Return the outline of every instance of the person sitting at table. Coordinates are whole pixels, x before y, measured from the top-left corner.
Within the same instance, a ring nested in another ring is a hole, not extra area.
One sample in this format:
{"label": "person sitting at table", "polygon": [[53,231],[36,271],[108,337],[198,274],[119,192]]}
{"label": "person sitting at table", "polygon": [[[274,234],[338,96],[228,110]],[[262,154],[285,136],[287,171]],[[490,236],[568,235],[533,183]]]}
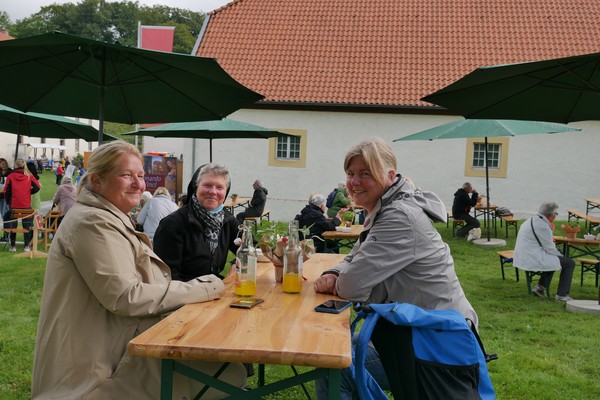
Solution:
{"label": "person sitting at table", "polygon": [[[225,287],[223,281],[212,273],[185,282],[171,280],[170,269],[153,251],[151,243],[146,235],[135,230],[127,213],[138,204],[145,187],[142,156],[134,145],[120,140],[99,146],[93,151],[88,163],[89,168],[78,186],[77,201],[66,216],[54,238],[48,254],[34,356],[31,391],[32,399],[160,399],[161,359],[135,356],[127,353],[128,342],[161,320],[165,315],[186,304],[208,301],[222,297]],[[193,398],[204,385],[177,374],[172,393],[174,399]],[[241,363],[230,363],[220,378],[240,388],[245,387],[246,373]],[[212,375],[224,365],[218,362],[188,361],[188,365]],[[208,397],[213,398],[224,395],[211,387]]]}
{"label": "person sitting at table", "polygon": [[554,221],[558,213],[558,204],[553,202],[545,202],[539,208],[537,214],[524,222],[518,232],[514,253],[513,265],[517,268],[534,271],[543,271],[537,284],[532,291],[537,297],[544,297],[552,279],[555,270],[561,270],[560,277],[555,300],[567,302],[573,299],[569,295],[575,265],[574,261],[563,256],[556,246],[553,240]]}
{"label": "person sitting at table", "polygon": [[[445,205],[435,194],[417,188],[411,180],[397,173],[397,162],[393,151],[381,138],[368,138],[353,147],[346,154],[343,165],[347,176],[346,184],[353,201],[367,211],[363,232],[351,251],[339,265],[323,273],[314,283],[315,292],[332,294],[362,305],[395,302],[413,304],[426,309],[455,310],[471,320],[477,328],[478,317],[465,295],[457,277],[449,247],[442,239],[432,222],[445,222],[447,215]],[[377,352],[373,347],[368,347],[365,366],[384,391],[390,389],[389,381]],[[342,371],[341,388],[341,399],[350,399],[357,395],[357,388],[349,368]],[[316,384],[317,399],[327,399],[328,379],[319,379]]]}
{"label": "person sitting at table", "polygon": [[327,214],[330,218],[334,218],[339,212],[342,208],[346,208],[353,201],[349,196],[346,186],[346,182],[340,182],[338,185],[338,189],[331,206],[327,209]]}
{"label": "person sitting at table", "polygon": [[235,217],[223,207],[230,188],[230,178],[229,171],[222,165],[211,163],[198,168],[188,186],[188,203],[162,219],[154,235],[154,248],[156,252],[171,268],[173,279],[186,281],[202,275],[211,274],[220,276],[225,267],[229,250],[235,255],[238,247],[234,242],[240,232],[238,223]]}
{"label": "person sitting at table", "polygon": [[[295,218],[299,223],[299,228],[309,228],[309,233],[306,238],[313,238],[315,246],[316,252],[320,253],[324,252],[325,246],[325,241],[322,236],[323,232],[328,231],[335,231],[336,226],[339,226],[341,222],[341,215],[348,209],[343,209],[339,211],[332,221],[329,221],[324,214],[326,210],[326,199],[321,193],[313,193],[309,198],[309,204],[305,206]],[[327,240],[327,248],[334,253],[339,253],[339,249],[337,243],[332,240]]]}
{"label": "person sitting at table", "polygon": [[[454,219],[464,220],[467,223],[456,232],[456,236],[460,237],[464,237],[473,229],[480,228],[480,222],[470,214],[471,207],[476,206],[478,201],[478,193],[469,182],[465,182],[454,194],[454,198],[452,208],[452,214]],[[473,239],[475,235],[470,235],[469,239]]]}
{"label": "person sitting at table", "polygon": [[172,200],[169,192],[166,187],[161,186],[156,189],[152,198],[148,200],[137,216],[137,223],[143,225],[143,232],[147,234],[152,242],[155,232],[161,220],[168,215],[178,209],[178,206]]}
{"label": "person sitting at table", "polygon": [[240,225],[244,223],[244,218],[255,217],[260,217],[264,211],[266,203],[268,192],[261,181],[257,179],[254,181],[253,186],[254,191],[252,199],[250,201],[246,210],[236,215],[236,219]]}
{"label": "person sitting at table", "polygon": [[59,210],[61,211],[61,215],[58,220],[58,227],[65,216],[76,202],[76,188],[72,184],[72,177],[65,177],[62,181],[53,198],[52,207],[58,206]]}

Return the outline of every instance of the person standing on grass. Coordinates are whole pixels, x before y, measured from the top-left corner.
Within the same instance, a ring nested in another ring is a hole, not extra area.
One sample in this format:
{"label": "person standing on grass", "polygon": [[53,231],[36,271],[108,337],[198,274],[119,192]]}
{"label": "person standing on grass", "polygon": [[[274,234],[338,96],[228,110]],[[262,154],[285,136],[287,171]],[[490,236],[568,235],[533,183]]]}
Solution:
{"label": "person standing on grass", "polygon": [[[5,200],[4,186],[5,186],[6,179],[13,170],[9,166],[7,160],[3,158],[0,158],[0,191],[1,189],[0,196],[0,217],[4,218],[5,215],[8,210],[8,205]],[[4,232],[2,237],[0,241],[4,242],[8,242],[8,233]]]}
{"label": "person standing on grass", "polygon": [[467,223],[456,232],[456,236],[460,237],[464,237],[473,229],[480,228],[480,222],[470,214],[471,207],[476,206],[478,201],[478,193],[469,182],[465,182],[454,194],[454,197],[452,209],[453,218],[463,220]]}
{"label": "person standing on grass", "polygon": [[[8,175],[4,188],[6,202],[10,208],[3,217],[4,221],[11,221],[4,224],[5,228],[15,229],[19,221],[11,220],[11,210],[20,209],[31,209],[31,195],[38,192],[41,186],[37,179],[30,173],[23,159],[17,159],[15,162],[15,170]],[[33,214],[31,216],[22,220],[22,227],[29,230],[24,236],[24,252],[31,252],[30,243],[33,237]],[[10,233],[10,247],[9,251],[16,252],[16,233]]]}
{"label": "person standing on grass", "polygon": [[56,185],[60,185],[62,181],[62,179],[64,175],[64,170],[62,164],[59,162],[58,164],[55,172],[56,176]]}
{"label": "person standing on grass", "polygon": [[554,221],[558,213],[559,204],[552,202],[546,202],[541,205],[536,215],[525,221],[521,226],[518,233],[515,247],[513,265],[517,268],[533,271],[543,271],[536,286],[532,290],[533,294],[539,297],[544,297],[553,277],[554,271],[561,270],[560,277],[555,300],[565,302],[573,300],[569,295],[575,265],[574,261],[563,256],[554,243],[552,235],[554,228]]}

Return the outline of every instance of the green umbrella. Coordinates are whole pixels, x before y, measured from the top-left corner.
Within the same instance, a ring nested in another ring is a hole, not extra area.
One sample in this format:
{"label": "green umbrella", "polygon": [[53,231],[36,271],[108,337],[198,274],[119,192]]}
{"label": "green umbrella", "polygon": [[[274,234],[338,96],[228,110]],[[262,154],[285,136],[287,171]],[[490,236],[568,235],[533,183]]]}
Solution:
{"label": "green umbrella", "polygon": [[590,54],[526,63],[481,67],[438,91],[422,98],[422,100],[445,107],[467,118],[512,119],[560,122],[564,123],[587,120],[600,120],[600,53]]}
{"label": "green umbrella", "polygon": [[138,130],[123,135],[135,135],[148,136],[160,138],[194,138],[209,139],[210,157],[212,163],[212,139],[233,139],[237,138],[246,139],[264,139],[277,137],[294,136],[279,131],[266,128],[259,126],[225,118],[221,120],[174,123],[166,124]]}
{"label": "green umbrella", "polygon": [[[473,138],[484,137],[484,144],[486,149],[485,156],[486,196],[488,199],[488,206],[486,217],[489,219],[490,212],[489,207],[490,203],[489,186],[488,151],[488,137],[509,136],[516,136],[532,134],[568,132],[581,131],[581,129],[571,127],[563,124],[547,122],[508,120],[468,119],[464,119],[455,121],[394,140],[393,141],[446,139],[463,138]],[[490,242],[490,225],[488,219],[487,228],[487,241]]]}
{"label": "green umbrella", "polygon": [[0,42],[0,102],[24,111],[34,111],[100,120],[99,139],[101,143],[104,120],[128,124],[139,123],[158,123],[220,119],[244,106],[259,100],[262,96],[243,86],[226,73],[214,59],[126,47],[60,33],[54,32],[31,37]]}
{"label": "green umbrella", "polygon": [[7,106],[0,105],[0,132],[17,133],[17,141],[15,153],[15,161],[18,156],[18,147],[21,135],[44,138],[71,139],[83,139],[87,141],[96,141],[98,132],[95,128],[90,125],[66,118],[58,116],[33,112],[25,113]]}

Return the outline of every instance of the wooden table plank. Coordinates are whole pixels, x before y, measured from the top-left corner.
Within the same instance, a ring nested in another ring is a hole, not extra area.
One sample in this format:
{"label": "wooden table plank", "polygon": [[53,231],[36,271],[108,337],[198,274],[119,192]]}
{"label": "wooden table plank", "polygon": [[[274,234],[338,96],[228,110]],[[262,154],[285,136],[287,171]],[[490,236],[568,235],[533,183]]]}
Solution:
{"label": "wooden table plank", "polygon": [[159,358],[271,364],[300,365],[328,368],[344,368],[351,364],[351,345],[349,325],[349,309],[337,315],[315,312],[313,307],[334,296],[315,293],[312,282],[325,270],[339,263],[345,256],[336,254],[316,254],[304,264],[304,275],[307,279],[303,286],[301,294],[282,294],[281,284],[275,282],[273,267],[271,263],[259,263],[257,270],[257,297],[264,299],[263,303],[249,310],[229,308],[229,304],[235,300],[232,284],[228,285],[224,298],[210,302],[186,305],[131,341],[128,346],[130,354]]}

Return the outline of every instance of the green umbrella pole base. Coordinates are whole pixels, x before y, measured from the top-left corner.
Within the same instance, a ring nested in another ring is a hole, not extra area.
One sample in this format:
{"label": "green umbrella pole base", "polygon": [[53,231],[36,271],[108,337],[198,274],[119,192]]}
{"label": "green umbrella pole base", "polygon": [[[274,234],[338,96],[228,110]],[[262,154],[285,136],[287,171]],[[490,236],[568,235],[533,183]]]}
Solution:
{"label": "green umbrella pole base", "polygon": [[566,303],[566,310],[571,312],[591,314],[600,316],[600,306],[597,300],[572,300]]}
{"label": "green umbrella pole base", "polygon": [[490,238],[490,241],[486,238],[480,238],[482,239],[473,240],[472,243],[479,246],[486,247],[499,247],[506,246],[506,241],[501,239],[494,238]]}

